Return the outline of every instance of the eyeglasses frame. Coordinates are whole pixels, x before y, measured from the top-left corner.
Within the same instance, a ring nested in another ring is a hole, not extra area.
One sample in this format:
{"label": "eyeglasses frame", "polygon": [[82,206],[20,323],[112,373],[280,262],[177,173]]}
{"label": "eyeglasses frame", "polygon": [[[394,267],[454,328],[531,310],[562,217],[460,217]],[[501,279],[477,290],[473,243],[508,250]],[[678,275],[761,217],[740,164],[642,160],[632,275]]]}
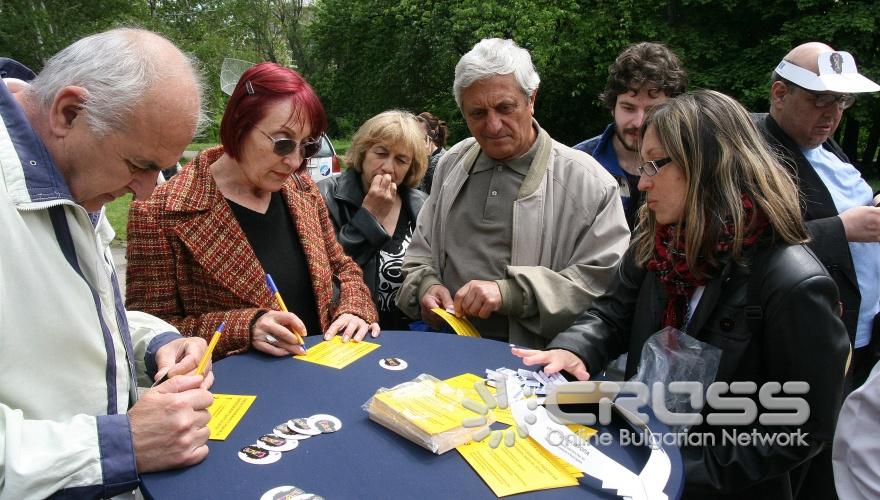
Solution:
{"label": "eyeglasses frame", "polygon": [[659,159],[647,161],[637,167],[637,169],[640,175],[645,175],[649,177],[653,177],[659,173],[660,168],[672,161],[671,157],[667,157]]}

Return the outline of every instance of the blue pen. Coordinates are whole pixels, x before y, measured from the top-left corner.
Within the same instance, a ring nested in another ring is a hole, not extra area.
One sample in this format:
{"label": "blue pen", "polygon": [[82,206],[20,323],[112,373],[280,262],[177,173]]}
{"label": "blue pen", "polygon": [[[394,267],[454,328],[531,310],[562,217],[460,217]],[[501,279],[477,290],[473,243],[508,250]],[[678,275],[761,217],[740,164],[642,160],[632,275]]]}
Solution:
{"label": "blue pen", "polygon": [[[270,291],[275,297],[280,307],[283,312],[288,312],[286,305],[283,300],[278,289],[273,280],[270,274],[266,273],[266,282],[268,287]],[[292,332],[297,340],[299,345],[304,345],[304,341],[300,335],[296,332]]]}

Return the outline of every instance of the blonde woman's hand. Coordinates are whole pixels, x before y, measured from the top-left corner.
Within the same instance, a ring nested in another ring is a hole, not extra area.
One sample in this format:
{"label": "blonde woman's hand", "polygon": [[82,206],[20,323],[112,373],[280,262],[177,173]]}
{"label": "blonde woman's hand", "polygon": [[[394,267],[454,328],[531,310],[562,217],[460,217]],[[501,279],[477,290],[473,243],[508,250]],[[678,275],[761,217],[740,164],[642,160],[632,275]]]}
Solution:
{"label": "blonde woman's hand", "polygon": [[397,185],[393,181],[391,174],[383,174],[373,177],[370,187],[362,203],[362,207],[368,211],[379,221],[383,221],[390,211],[397,195]]}

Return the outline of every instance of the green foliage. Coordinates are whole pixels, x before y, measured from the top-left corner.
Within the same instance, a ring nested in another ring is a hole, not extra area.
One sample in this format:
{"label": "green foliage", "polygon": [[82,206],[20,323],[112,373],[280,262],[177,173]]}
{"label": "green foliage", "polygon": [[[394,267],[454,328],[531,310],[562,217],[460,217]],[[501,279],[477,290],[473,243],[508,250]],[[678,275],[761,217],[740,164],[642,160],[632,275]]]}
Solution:
{"label": "green foliage", "polygon": [[[317,0],[315,18],[309,27],[319,63],[310,77],[321,94],[333,122],[332,129],[347,135],[352,126],[383,110],[394,107],[434,113],[450,122],[452,143],[468,134],[452,97],[451,89],[456,61],[482,37],[510,37],[530,50],[542,80],[535,117],[555,138],[570,144],[600,133],[611,117],[597,99],[607,80],[607,67],[625,45],[641,41],[662,41],[679,53],[691,75],[692,87],[713,88],[733,95],[754,111],[766,111],[769,76],[776,63],[795,45],[813,39],[853,52],[865,73],[880,78],[879,30],[880,12],[872,2],[709,0],[621,0],[565,1],[511,0],[503,2],[478,0],[358,0]],[[876,99],[866,98],[848,113],[865,125],[879,114]]]}
{"label": "green foliage", "polygon": [[[558,141],[571,144],[600,133],[611,118],[597,97],[606,84],[608,66],[624,46],[639,41],[662,41],[678,53],[689,71],[692,87],[712,88],[732,95],[753,111],[766,111],[769,74],[786,52],[799,43],[815,39],[853,53],[863,73],[880,80],[880,10],[873,1],[795,0],[447,0],[316,0],[308,7],[300,0],[157,0],[126,2],[120,0],[0,0],[0,52],[39,70],[44,60],[78,37],[118,25],[136,25],[161,32],[202,61],[208,90],[206,102],[214,123],[199,140],[214,143],[227,97],[219,91],[219,71],[225,56],[256,62],[270,59],[299,69],[318,91],[327,110],[333,136],[350,136],[364,120],[386,109],[401,108],[416,112],[429,111],[450,123],[450,144],[470,135],[451,95],[454,69],[459,57],[483,37],[509,37],[530,51],[542,80],[535,117]],[[847,114],[839,135],[847,148],[880,140],[880,99],[865,95]]]}

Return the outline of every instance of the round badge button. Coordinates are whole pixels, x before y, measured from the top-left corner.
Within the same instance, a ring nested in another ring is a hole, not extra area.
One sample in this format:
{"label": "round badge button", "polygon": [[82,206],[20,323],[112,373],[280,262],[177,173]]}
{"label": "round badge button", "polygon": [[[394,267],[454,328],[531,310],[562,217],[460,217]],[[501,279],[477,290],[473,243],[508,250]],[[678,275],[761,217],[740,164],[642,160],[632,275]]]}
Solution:
{"label": "round badge button", "polygon": [[290,429],[291,430],[301,434],[312,436],[317,435],[322,433],[322,431],[316,428],[311,426],[307,418],[297,418],[295,419],[291,419],[287,424]]}
{"label": "round badge button", "polygon": [[307,419],[308,425],[322,433],[331,433],[340,430],[342,426],[342,422],[335,416],[327,414],[318,414],[312,416]]}
{"label": "round badge button", "polygon": [[406,361],[402,359],[393,357],[385,358],[379,360],[379,365],[383,368],[390,370],[398,371],[406,369],[408,365]]}
{"label": "round badge button", "polygon": [[293,450],[298,446],[299,440],[289,439],[272,434],[267,434],[258,438],[255,445],[270,451],[281,452],[285,452]]}
{"label": "round badge button", "polygon": [[288,500],[305,494],[307,493],[303,490],[294,486],[280,486],[269,490],[260,497],[260,500]]}
{"label": "round badge button", "polygon": [[248,463],[262,465],[274,463],[281,458],[281,453],[276,451],[271,451],[256,445],[250,445],[243,448],[237,453],[240,459]]}
{"label": "round badge button", "polygon": [[301,434],[296,432],[291,429],[286,422],[282,424],[280,424],[273,429],[273,434],[284,438],[290,440],[301,440],[308,439],[311,435]]}

